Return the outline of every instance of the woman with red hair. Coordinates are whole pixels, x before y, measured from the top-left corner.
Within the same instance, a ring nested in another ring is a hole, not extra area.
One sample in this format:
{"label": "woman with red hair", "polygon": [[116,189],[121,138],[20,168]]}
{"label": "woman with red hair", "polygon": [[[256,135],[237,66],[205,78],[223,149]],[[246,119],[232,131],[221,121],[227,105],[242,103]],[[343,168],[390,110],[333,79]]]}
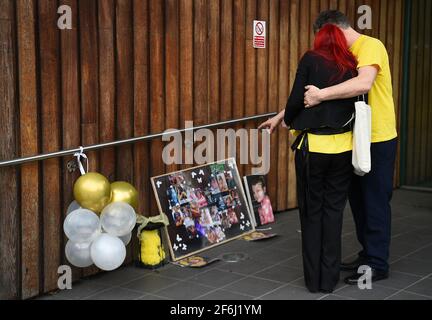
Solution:
{"label": "woman with red hair", "polygon": [[339,280],[341,257],[341,237],[343,213],[347,200],[352,171],[352,126],[354,115],[354,104],[357,99],[350,99],[327,101],[313,108],[306,108],[304,101],[305,86],[311,84],[319,88],[323,88],[338,84],[356,76],[357,61],[349,49],[345,38],[341,30],[333,24],[327,24],[315,35],[314,48],[303,56],[299,64],[294,85],[286,106],[284,116],[285,123],[297,137],[292,147],[296,152],[295,158],[297,181],[297,194],[301,221],[303,262],[306,287],[312,292],[322,292],[329,293],[333,291]]}

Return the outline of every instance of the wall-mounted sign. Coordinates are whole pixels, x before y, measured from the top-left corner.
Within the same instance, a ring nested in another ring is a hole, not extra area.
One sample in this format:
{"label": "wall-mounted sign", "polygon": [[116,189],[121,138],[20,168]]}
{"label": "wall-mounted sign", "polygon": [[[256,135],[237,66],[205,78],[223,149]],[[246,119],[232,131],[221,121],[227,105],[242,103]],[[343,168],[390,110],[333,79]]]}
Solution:
{"label": "wall-mounted sign", "polygon": [[265,48],[266,46],[266,23],[267,22],[263,21],[254,20],[253,23],[253,47],[256,48]]}

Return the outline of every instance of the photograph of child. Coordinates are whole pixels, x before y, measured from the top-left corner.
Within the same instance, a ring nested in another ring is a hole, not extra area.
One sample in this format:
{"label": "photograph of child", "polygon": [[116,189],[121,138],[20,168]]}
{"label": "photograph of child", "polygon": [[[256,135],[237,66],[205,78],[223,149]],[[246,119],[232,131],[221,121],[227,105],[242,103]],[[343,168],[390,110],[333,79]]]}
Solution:
{"label": "photograph of child", "polygon": [[200,208],[207,206],[208,204],[207,200],[204,193],[201,189],[195,189],[195,192],[196,200]]}
{"label": "photograph of child", "polygon": [[179,204],[178,198],[177,196],[177,192],[174,186],[169,186],[171,187],[166,190],[169,202],[169,205],[172,207],[177,206],[175,205]]}
{"label": "photograph of child", "polygon": [[228,210],[227,216],[228,214],[229,221],[231,225],[236,224],[240,223],[239,222],[237,215],[234,209],[230,208]]}
{"label": "photograph of child", "polygon": [[212,194],[216,194],[221,192],[219,188],[218,182],[216,178],[215,177],[211,177],[210,182],[210,189]]}
{"label": "photograph of child", "polygon": [[211,209],[211,216],[214,225],[220,225],[221,223],[221,216],[218,210],[217,206],[212,206]]}
{"label": "photograph of child", "polygon": [[267,193],[267,189],[265,180],[265,176],[247,176],[246,179],[248,184],[249,192],[251,196],[252,206],[255,214],[257,225],[264,225],[275,222],[275,220],[270,199]]}
{"label": "photograph of child", "polygon": [[229,171],[227,171],[225,176],[228,187],[230,190],[234,188],[235,188],[236,184],[236,183],[231,170]]}
{"label": "photograph of child", "polygon": [[225,178],[225,174],[223,173],[219,173],[217,176],[217,181],[219,189],[222,192],[228,191],[228,186]]}
{"label": "photograph of child", "polygon": [[204,209],[200,209],[201,215],[200,220],[199,220],[201,225],[205,227],[209,227],[213,225],[213,222],[212,217],[211,217],[209,208],[202,208]]}
{"label": "photograph of child", "polygon": [[223,210],[222,217],[222,227],[225,229],[229,229],[233,226],[232,225],[230,221],[230,219],[228,215],[228,211],[226,209],[224,212]]}

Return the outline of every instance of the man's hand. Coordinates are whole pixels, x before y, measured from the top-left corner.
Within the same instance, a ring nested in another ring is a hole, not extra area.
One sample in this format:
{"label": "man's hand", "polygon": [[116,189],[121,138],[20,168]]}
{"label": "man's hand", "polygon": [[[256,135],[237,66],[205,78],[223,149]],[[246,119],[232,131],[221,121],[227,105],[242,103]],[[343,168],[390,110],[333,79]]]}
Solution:
{"label": "man's hand", "polygon": [[271,135],[274,131],[279,125],[283,120],[284,112],[283,110],[283,112],[264,122],[257,128],[260,129],[268,129]]}
{"label": "man's hand", "polygon": [[304,101],[305,107],[308,108],[315,106],[319,104],[323,101],[321,97],[321,90],[313,85],[309,85],[305,87],[306,91],[305,90]]}

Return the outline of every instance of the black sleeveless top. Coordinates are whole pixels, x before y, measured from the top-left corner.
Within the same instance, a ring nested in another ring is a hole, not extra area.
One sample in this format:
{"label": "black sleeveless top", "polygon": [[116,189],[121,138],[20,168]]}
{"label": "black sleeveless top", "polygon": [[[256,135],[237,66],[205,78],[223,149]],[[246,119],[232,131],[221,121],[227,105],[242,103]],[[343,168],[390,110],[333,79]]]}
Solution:
{"label": "black sleeveless top", "polygon": [[339,72],[335,64],[330,62],[321,56],[310,51],[309,50],[302,58],[299,64],[294,85],[286,106],[284,120],[289,128],[297,130],[301,130],[327,128],[339,129],[343,127],[353,118],[353,114],[355,109],[354,104],[357,100],[357,98],[342,99],[338,100],[325,101],[314,107],[306,109],[304,103],[305,86],[309,85],[313,85],[321,89],[339,84],[357,76],[357,72],[347,72],[342,76],[334,80]]}

